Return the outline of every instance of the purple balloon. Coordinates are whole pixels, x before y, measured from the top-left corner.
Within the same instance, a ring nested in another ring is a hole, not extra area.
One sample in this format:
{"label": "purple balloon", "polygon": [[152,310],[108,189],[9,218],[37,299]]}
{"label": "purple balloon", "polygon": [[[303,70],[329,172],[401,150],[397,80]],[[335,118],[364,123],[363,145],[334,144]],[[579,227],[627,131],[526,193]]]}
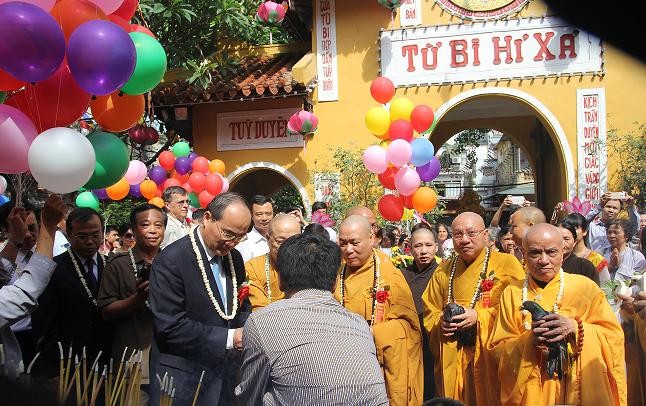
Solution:
{"label": "purple balloon", "polygon": [[180,157],[176,159],[175,164],[175,169],[180,175],[184,175],[188,173],[191,169],[191,163],[189,158],[187,157]]}
{"label": "purple balloon", "polygon": [[39,7],[32,4],[20,2],[10,2],[0,4],[0,68],[6,71],[18,79],[27,82],[37,82],[48,78],[54,74],[61,64],[65,55],[65,39],[61,27],[52,16]]}
{"label": "purple balloon", "polygon": [[435,179],[439,174],[441,170],[441,166],[440,162],[437,157],[433,157],[429,163],[425,165],[416,168],[417,173],[418,173],[422,181],[429,182]]}
{"label": "purple balloon", "polygon": [[134,197],[135,198],[141,198],[142,196],[141,192],[140,191],[140,184],[133,184],[135,185],[130,185],[130,190],[129,192],[130,196]]}
{"label": "purple balloon", "polygon": [[93,189],[92,191],[97,198],[101,200],[104,200],[108,198],[107,192],[106,192],[105,188],[102,188],[98,189]]}
{"label": "purple balloon", "polygon": [[153,166],[149,172],[149,178],[153,181],[158,185],[162,184],[166,181],[167,177],[167,173],[165,169],[160,166]]}
{"label": "purple balloon", "polygon": [[136,59],[136,53],[134,43],[128,34],[116,24],[108,21],[98,20],[90,20],[77,28],[69,38],[67,52],[67,59],[72,74],[77,83],[90,94],[97,95],[109,95],[124,85],[130,78],[134,70]]}
{"label": "purple balloon", "polygon": [[188,157],[189,158],[191,165],[192,163],[195,159],[196,158],[199,156],[197,153],[193,152],[191,152]]}

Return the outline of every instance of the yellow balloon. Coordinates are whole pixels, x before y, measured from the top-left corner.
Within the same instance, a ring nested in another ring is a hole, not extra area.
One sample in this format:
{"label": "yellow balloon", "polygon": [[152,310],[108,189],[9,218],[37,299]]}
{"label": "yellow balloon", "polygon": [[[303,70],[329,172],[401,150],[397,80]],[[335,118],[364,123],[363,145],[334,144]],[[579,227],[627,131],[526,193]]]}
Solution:
{"label": "yellow balloon", "polygon": [[414,210],[405,208],[404,211],[404,213],[402,217],[402,221],[406,221],[411,219],[413,218]]}
{"label": "yellow balloon", "polygon": [[415,106],[409,99],[404,97],[400,97],[393,100],[390,106],[390,118],[392,122],[399,119],[410,121],[411,113]]}
{"label": "yellow balloon", "polygon": [[370,132],[371,132],[379,138],[383,138],[388,132],[390,125],[390,116],[388,111],[382,107],[372,107],[366,114],[365,119],[365,123]]}

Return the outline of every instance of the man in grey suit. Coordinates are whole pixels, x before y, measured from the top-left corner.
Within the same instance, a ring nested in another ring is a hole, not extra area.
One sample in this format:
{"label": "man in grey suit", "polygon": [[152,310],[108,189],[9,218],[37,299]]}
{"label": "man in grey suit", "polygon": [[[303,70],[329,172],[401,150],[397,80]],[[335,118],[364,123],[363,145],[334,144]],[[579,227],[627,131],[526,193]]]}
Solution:
{"label": "man in grey suit", "polygon": [[252,314],[245,324],[243,338],[243,361],[241,371],[242,381],[236,389],[237,398],[245,405],[287,405],[310,404],[343,405],[388,405],[384,379],[377,360],[374,340],[367,324],[361,317],[344,309],[333,297],[341,256],[338,246],[326,238],[316,235],[304,235],[291,236],[280,247],[277,260],[280,287],[285,293],[285,299],[274,303]]}

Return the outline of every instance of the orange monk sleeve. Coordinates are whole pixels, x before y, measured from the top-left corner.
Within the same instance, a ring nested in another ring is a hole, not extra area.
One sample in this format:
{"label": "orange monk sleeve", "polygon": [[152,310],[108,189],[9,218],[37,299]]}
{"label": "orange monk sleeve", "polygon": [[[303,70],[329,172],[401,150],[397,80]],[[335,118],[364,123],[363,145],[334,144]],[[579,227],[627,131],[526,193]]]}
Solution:
{"label": "orange monk sleeve", "polygon": [[258,310],[270,304],[265,291],[264,257],[264,256],[260,257],[254,258],[245,263],[245,269],[248,281],[249,281],[249,299],[252,305],[252,311]]}

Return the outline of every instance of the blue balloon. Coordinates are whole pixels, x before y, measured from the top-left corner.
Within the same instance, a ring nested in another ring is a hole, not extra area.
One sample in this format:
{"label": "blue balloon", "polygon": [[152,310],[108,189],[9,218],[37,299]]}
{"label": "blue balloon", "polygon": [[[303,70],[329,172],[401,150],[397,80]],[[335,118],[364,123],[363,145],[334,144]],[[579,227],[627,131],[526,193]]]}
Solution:
{"label": "blue balloon", "polygon": [[11,200],[6,196],[4,195],[0,195],[0,206],[4,205],[5,204]]}
{"label": "blue balloon", "polygon": [[421,137],[417,138],[411,142],[412,152],[411,163],[415,166],[422,166],[427,164],[433,158],[434,154],[434,147],[430,141],[425,138]]}

